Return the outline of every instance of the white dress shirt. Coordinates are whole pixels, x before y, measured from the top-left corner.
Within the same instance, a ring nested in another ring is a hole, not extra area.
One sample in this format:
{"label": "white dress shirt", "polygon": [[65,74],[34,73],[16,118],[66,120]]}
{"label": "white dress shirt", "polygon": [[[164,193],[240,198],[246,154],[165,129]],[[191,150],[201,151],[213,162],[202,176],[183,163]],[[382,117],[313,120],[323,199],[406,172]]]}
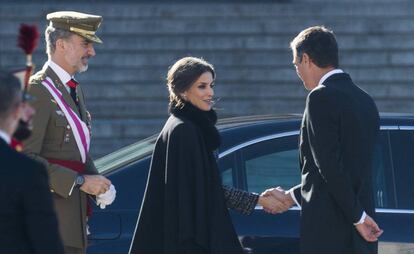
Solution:
{"label": "white dress shirt", "polygon": [[11,138],[7,133],[2,130],[0,130],[0,138],[4,140],[7,144],[10,144],[11,142]]}
{"label": "white dress shirt", "polygon": [[67,84],[67,82],[75,78],[72,76],[61,67],[57,64],[51,60],[49,60],[44,64],[46,64],[53,70],[64,85],[67,91],[70,93],[70,88]]}

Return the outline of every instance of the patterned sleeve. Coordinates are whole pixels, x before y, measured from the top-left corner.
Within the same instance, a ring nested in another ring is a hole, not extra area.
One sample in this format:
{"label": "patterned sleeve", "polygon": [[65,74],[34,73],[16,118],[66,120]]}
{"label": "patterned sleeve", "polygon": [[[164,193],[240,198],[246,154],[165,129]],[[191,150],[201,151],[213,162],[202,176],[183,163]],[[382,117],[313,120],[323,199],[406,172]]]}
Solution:
{"label": "patterned sleeve", "polygon": [[227,207],[231,209],[233,209],[245,215],[250,215],[253,211],[258,201],[259,197],[259,195],[255,193],[251,193],[238,189],[228,186],[223,185],[223,189],[224,195],[226,202]]}

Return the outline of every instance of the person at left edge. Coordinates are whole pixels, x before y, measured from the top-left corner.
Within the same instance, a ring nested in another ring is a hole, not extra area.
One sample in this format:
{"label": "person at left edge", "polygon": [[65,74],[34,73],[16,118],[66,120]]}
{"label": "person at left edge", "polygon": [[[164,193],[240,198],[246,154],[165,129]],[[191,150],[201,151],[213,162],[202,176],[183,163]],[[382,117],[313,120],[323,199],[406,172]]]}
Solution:
{"label": "person at left edge", "polygon": [[66,254],[73,253],[80,254],[85,253],[87,244],[87,218],[90,214],[91,209],[87,201],[87,195],[97,196],[104,193],[110,189],[112,183],[103,176],[99,175],[89,154],[90,126],[90,116],[86,109],[84,96],[81,87],[75,80],[74,74],[87,71],[89,59],[95,55],[93,43],[103,43],[95,34],[100,25],[102,20],[101,16],[69,11],[49,13],[47,18],[50,22],[45,31],[46,47],[48,58],[42,69],[31,77],[29,83],[29,94],[37,98],[32,105],[37,113],[33,119],[33,131],[31,136],[24,144],[24,152],[47,165],[50,181],[50,185],[53,195],[61,234]]}
{"label": "person at left edge", "polygon": [[59,234],[57,220],[49,187],[47,171],[42,164],[33,160],[22,154],[17,152],[10,147],[11,137],[15,131],[24,109],[22,102],[22,94],[20,90],[20,82],[11,74],[0,70],[0,178],[3,182],[0,186],[0,253],[15,254],[63,254],[63,246]]}

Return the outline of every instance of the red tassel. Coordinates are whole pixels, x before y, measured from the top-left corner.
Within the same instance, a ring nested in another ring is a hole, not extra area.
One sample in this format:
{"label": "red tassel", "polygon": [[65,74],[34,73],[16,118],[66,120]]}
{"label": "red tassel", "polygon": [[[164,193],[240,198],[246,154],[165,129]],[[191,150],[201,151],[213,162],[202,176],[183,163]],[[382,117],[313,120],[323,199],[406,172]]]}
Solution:
{"label": "red tassel", "polygon": [[18,40],[18,46],[24,51],[26,55],[28,55],[32,54],[36,47],[37,47],[40,35],[40,34],[36,25],[32,25],[22,24],[20,26]]}

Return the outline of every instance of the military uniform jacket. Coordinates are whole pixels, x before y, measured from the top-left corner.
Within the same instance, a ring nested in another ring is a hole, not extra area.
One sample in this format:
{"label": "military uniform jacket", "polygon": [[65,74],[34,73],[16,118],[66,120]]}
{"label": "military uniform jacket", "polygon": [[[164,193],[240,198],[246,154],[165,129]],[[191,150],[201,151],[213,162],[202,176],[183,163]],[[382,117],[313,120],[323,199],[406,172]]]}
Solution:
{"label": "military uniform jacket", "polygon": [[[71,193],[77,173],[74,171],[56,164],[48,163],[47,159],[52,159],[73,161],[77,161],[81,162],[81,157],[74,137],[70,126],[65,116],[50,93],[41,83],[47,76],[51,79],[56,87],[61,93],[66,102],[78,116],[81,119],[90,127],[90,118],[85,107],[84,97],[80,86],[77,86],[77,94],[79,101],[79,110],[69,93],[53,70],[45,64],[43,69],[31,77],[29,93],[37,98],[32,104],[36,111],[33,121],[34,126],[32,135],[25,143],[25,148],[24,152],[35,159],[42,162],[46,165],[49,175],[51,192],[52,190],[61,234],[64,245],[79,248],[86,248],[86,204],[87,194],[74,187]],[[84,174],[98,174],[91,158],[87,156]]]}
{"label": "military uniform jacket", "polygon": [[295,196],[302,206],[301,220],[300,249],[302,254],[372,254],[377,253],[377,243],[369,243],[360,236],[353,224],[359,220],[364,210],[370,217],[375,217],[375,210],[372,182],[372,162],[374,146],[379,132],[379,115],[375,104],[370,96],[353,83],[349,75],[344,73],[329,76],[323,84],[315,88],[309,93],[301,126],[300,143],[300,163],[302,171],[302,184],[295,189]]}

